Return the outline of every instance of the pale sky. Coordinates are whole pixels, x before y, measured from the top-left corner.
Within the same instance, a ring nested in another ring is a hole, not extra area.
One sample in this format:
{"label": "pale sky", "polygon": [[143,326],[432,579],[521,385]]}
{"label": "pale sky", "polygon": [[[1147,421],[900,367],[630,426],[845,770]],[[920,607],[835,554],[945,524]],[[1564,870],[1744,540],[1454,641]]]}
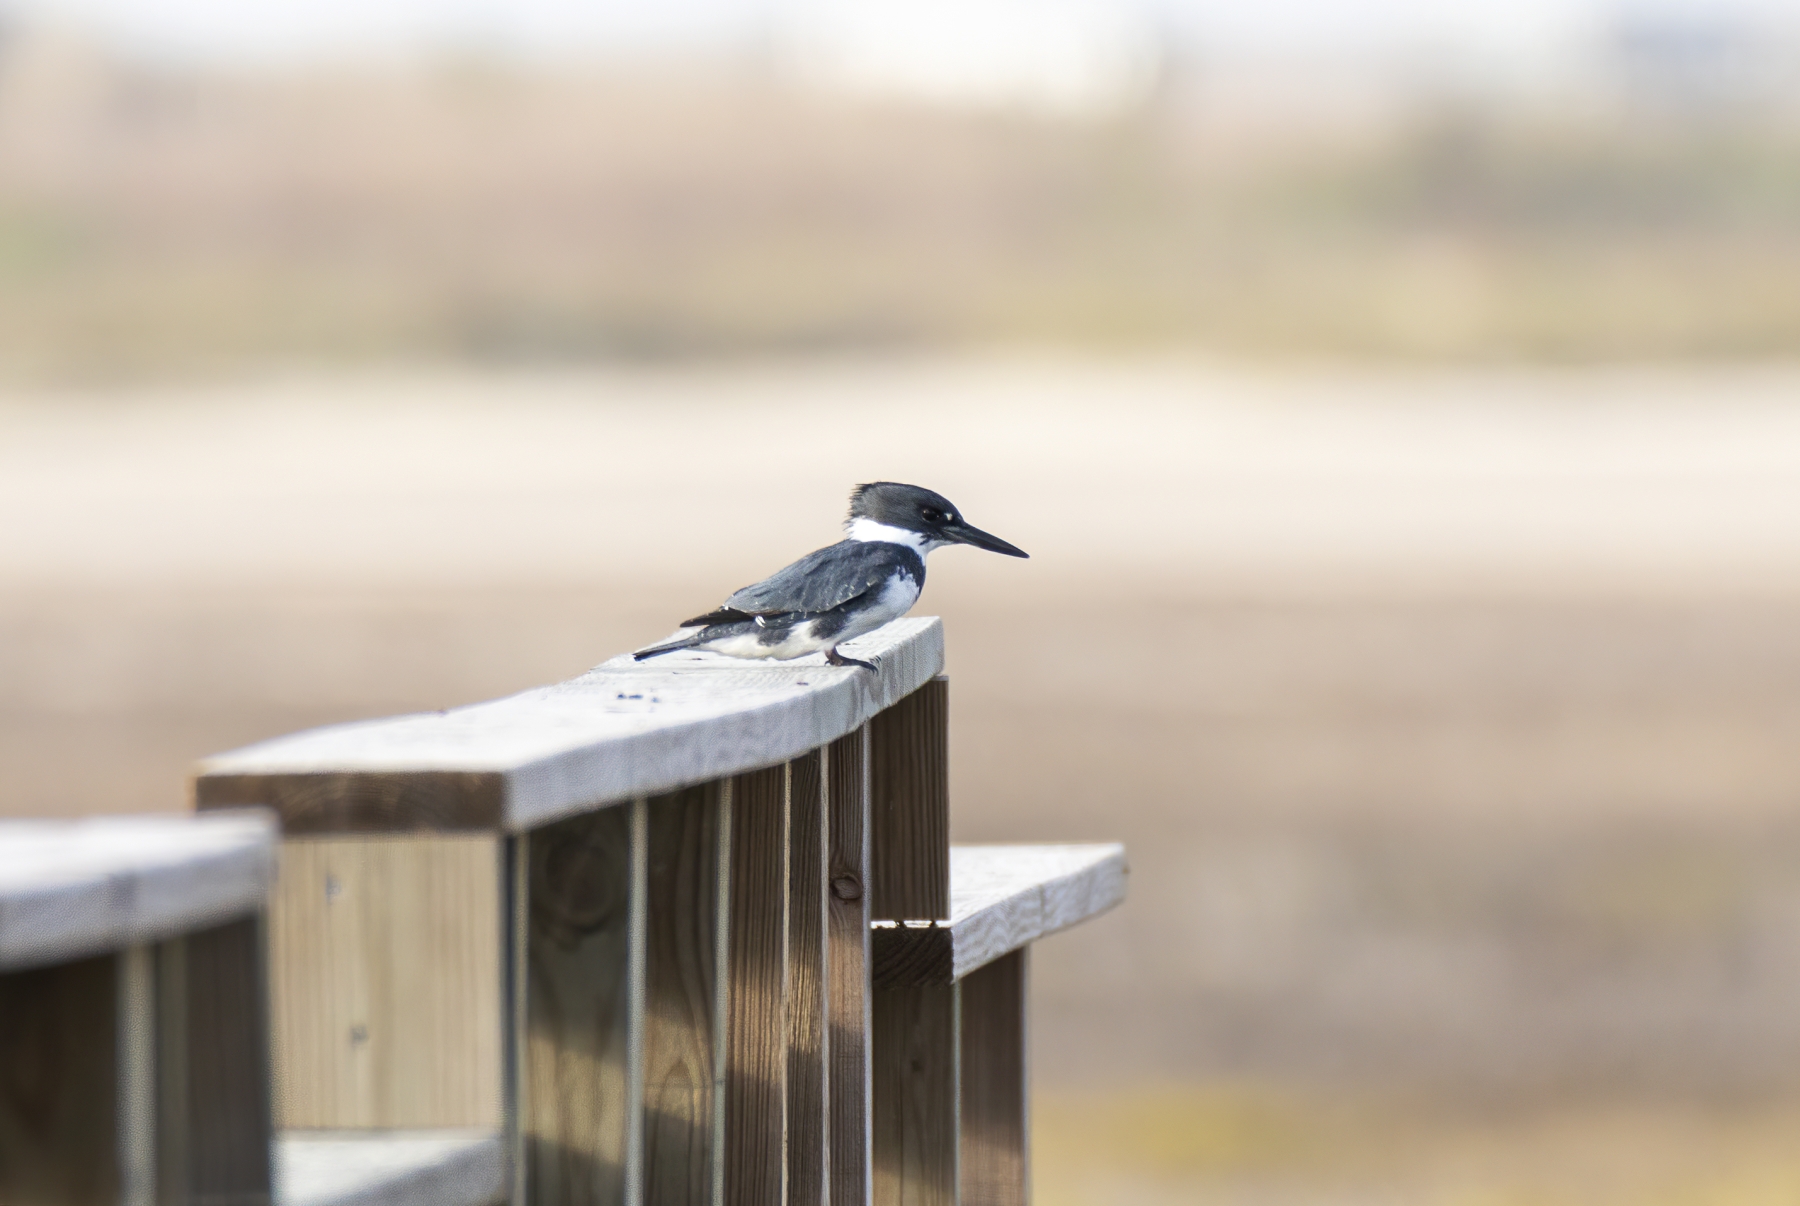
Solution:
{"label": "pale sky", "polygon": [[[481,47],[532,56],[583,56],[726,48],[767,39],[802,11],[851,17],[883,0],[443,0],[0,0],[0,13],[24,21],[43,18],[96,33],[107,42],[140,55],[235,62],[381,56]],[[1282,56],[1361,58],[1399,53],[1436,54],[1528,68],[1581,45],[1623,10],[1709,15],[1738,11],[1800,26],[1800,0],[1253,0],[957,0],[958,22],[989,14],[991,31],[1009,27],[1000,19],[1059,11],[1079,24],[1082,12],[1102,26],[1133,20],[1145,29],[1173,32],[1215,58]],[[906,11],[898,0],[885,0],[889,11]]]}

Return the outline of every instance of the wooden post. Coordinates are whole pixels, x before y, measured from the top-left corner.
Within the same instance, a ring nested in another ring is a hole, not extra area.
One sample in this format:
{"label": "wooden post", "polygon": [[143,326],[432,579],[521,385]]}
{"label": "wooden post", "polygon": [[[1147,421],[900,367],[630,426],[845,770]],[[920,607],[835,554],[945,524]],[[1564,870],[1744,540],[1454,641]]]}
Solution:
{"label": "wooden post", "polygon": [[648,1206],[707,1206],[712,1201],[715,1148],[716,1006],[718,987],[718,875],[720,871],[722,784],[711,783],[649,801],[644,1086],[644,1203]]}
{"label": "wooden post", "polygon": [[825,750],[816,750],[790,764],[789,980],[787,998],[787,1202],[792,1206],[826,1206],[830,1153],[828,1139],[827,915],[828,892],[826,870],[828,811],[825,806]]}
{"label": "wooden post", "polygon": [[867,724],[833,743],[825,752],[829,848],[828,987],[829,1199],[833,1206],[869,1206],[871,1195],[870,1027],[871,1023],[869,905],[869,754]]}
{"label": "wooden post", "polygon": [[785,1199],[787,1025],[789,837],[788,770],[785,765],[738,776],[733,780],[729,883],[728,985],[723,1206],[771,1206]]}
{"label": "wooden post", "polygon": [[955,1206],[958,1184],[959,1091],[958,984],[879,989],[874,994],[873,1027],[873,1179],[875,1206]]}
{"label": "wooden post", "polygon": [[278,1126],[299,1128],[498,1127],[502,1111],[502,858],[494,835],[377,835],[283,840],[270,917]]}
{"label": "wooden post", "polygon": [[[959,1013],[954,983],[877,989],[872,995],[872,1129],[873,1195],[876,1206],[954,1206],[957,1190]],[[871,916],[877,920],[929,925],[949,919],[947,680],[939,676],[871,721]]]}
{"label": "wooden post", "polygon": [[970,973],[961,983],[960,1085],[960,1168],[961,1206],[1025,1206],[1029,1199],[1028,1141],[1027,986],[1028,948],[1020,948]]}
{"label": "wooden post", "polygon": [[949,919],[948,679],[940,675],[871,720],[871,919],[896,921]]}

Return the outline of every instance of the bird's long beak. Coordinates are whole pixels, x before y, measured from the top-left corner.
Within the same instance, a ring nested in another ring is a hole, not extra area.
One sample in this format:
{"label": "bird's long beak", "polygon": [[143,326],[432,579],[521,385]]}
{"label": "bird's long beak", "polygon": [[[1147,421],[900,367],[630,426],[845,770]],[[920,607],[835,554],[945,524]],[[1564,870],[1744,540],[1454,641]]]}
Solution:
{"label": "bird's long beak", "polygon": [[954,541],[967,544],[989,551],[1015,557],[1028,558],[1028,554],[1015,546],[997,537],[964,523],[959,522],[944,529],[944,535]]}

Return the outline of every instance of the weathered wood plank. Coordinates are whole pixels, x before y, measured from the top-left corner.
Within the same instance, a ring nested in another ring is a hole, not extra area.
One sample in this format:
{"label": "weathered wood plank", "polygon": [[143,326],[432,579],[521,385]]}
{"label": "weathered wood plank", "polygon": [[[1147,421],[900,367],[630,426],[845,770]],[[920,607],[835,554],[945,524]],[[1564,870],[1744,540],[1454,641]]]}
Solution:
{"label": "weathered wood plank", "polygon": [[528,1171],[527,1199],[534,1206],[615,1206],[626,1201],[627,1125],[630,1026],[630,954],[633,857],[631,810],[611,809],[566,819],[531,834],[527,1017],[528,1049],[523,1113]]}
{"label": "weathered wood plank", "polygon": [[873,1198],[876,1206],[955,1206],[958,1183],[958,1063],[959,1057],[957,984],[875,989],[873,1000],[872,1130]]}
{"label": "weathered wood plank", "polygon": [[951,915],[949,924],[928,929],[878,926],[871,933],[875,982],[879,985],[950,983],[1013,950],[1111,909],[1125,898],[1128,874],[1123,846],[1113,844],[955,846],[951,850]]}
{"label": "weathered wood plank", "polygon": [[263,814],[242,813],[201,818],[168,816],[98,818],[76,821],[0,821],[0,971],[58,962],[156,941],[261,909],[272,881],[274,832],[271,820]]}
{"label": "weathered wood plank", "polygon": [[116,1021],[117,1105],[121,1206],[155,1206],[157,1189],[157,1089],[156,956],[153,946],[135,946],[118,952]]}
{"label": "weathered wood plank", "polygon": [[870,1011],[868,883],[869,746],[866,725],[833,743],[825,752],[826,803],[828,815],[828,983],[829,1199],[833,1206],[868,1206],[870,1199]]}
{"label": "weathered wood plank", "polygon": [[278,1123],[282,1127],[498,1127],[501,1113],[501,962],[500,853],[493,835],[431,835],[419,837],[292,839],[281,844],[281,873],[270,909]]}
{"label": "weathered wood plank", "polygon": [[156,949],[156,1061],[158,1072],[156,1088],[157,1134],[156,1166],[158,1206],[190,1206],[192,1181],[189,1135],[192,1114],[189,1095],[189,1052],[187,939],[179,937],[162,942]]}
{"label": "weathered wood plank", "polygon": [[450,711],[342,725],[296,734],[207,759],[199,768],[195,796],[202,809],[261,802],[277,810],[295,832],[481,828],[527,829],[578,812],[673,790],[794,758],[836,739],[917,689],[943,668],[942,627],[935,617],[904,618],[845,646],[846,653],[879,663],[879,672],[804,663],[749,664],[708,654],[676,654],[639,664],[622,655],[569,682]]}
{"label": "weathered wood plank", "polygon": [[790,850],[787,1018],[787,1202],[794,1206],[825,1206],[829,1152],[827,1138],[826,928],[827,884],[825,859],[827,812],[824,806],[824,751],[815,751],[790,763]]}
{"label": "weathered wood plank", "polygon": [[499,841],[503,863],[502,913],[504,974],[503,986],[503,1029],[502,1142],[506,1158],[507,1206],[526,1206],[528,1199],[528,1139],[525,1119],[529,1100],[530,1041],[526,1023],[529,1009],[531,926],[531,834],[527,832],[508,835]]}
{"label": "weathered wood plank", "polygon": [[948,681],[940,675],[870,721],[871,760],[871,853],[870,916],[876,920],[941,920],[949,917]]}
{"label": "weathered wood plank", "polygon": [[960,1164],[961,1206],[1025,1206],[1029,1199],[1028,1163],[1027,948],[1009,953],[977,970],[960,983]]}
{"label": "weathered wood plank", "polygon": [[109,955],[0,974],[0,1203],[53,1203],[57,1206],[117,1206],[119,1199],[115,1040],[118,961]]}
{"label": "weathered wood plank", "polygon": [[260,917],[250,917],[192,934],[185,938],[187,1086],[186,1150],[190,1201],[207,1206],[267,1206],[271,1197],[270,1155],[272,1135],[264,925]]}
{"label": "weathered wood plank", "polygon": [[304,1132],[281,1134],[276,1147],[277,1199],[281,1206],[488,1206],[501,1196],[506,1164],[502,1137],[492,1132],[473,1130],[420,1131]]}
{"label": "weathered wood plank", "polygon": [[731,790],[732,811],[729,876],[728,1001],[723,1200],[725,1206],[771,1206],[784,1198],[786,1090],[787,901],[789,836],[788,769],[784,766],[735,777]]}
{"label": "weathered wood plank", "polygon": [[712,1201],[716,1056],[717,935],[721,786],[715,782],[649,801],[649,828],[644,1100],[644,1206],[705,1206]]}

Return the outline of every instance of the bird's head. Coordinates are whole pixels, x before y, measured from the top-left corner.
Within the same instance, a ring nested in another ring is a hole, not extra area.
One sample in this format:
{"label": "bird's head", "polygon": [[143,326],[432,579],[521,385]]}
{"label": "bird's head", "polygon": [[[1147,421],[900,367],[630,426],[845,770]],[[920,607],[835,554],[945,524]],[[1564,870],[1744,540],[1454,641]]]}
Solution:
{"label": "bird's head", "polygon": [[846,531],[851,540],[884,541],[906,544],[923,554],[947,544],[960,543],[1022,559],[1029,555],[1012,544],[965,523],[959,510],[945,497],[923,487],[891,482],[878,482],[858,485],[851,495]]}

